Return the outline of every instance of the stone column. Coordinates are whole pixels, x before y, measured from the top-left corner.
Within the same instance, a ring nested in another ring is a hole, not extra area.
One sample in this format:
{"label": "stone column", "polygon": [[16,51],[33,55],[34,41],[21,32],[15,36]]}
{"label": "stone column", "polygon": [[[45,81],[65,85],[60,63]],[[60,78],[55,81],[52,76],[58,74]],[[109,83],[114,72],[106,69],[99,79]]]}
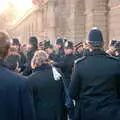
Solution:
{"label": "stone column", "polygon": [[42,10],[40,9],[39,8],[36,12],[36,33],[39,40],[43,39],[41,38],[41,34],[43,27],[43,23],[42,19],[43,15],[42,14]]}
{"label": "stone column", "polygon": [[76,0],[66,0],[66,10],[65,10],[66,12],[65,16],[64,16],[66,20],[66,25],[67,23],[66,28],[67,26],[65,33],[65,37],[68,39],[73,41],[74,43],[75,41],[75,14]]}
{"label": "stone column", "polygon": [[47,34],[46,34],[48,38],[49,39],[50,39],[52,43],[54,43],[56,38],[55,32],[56,28],[55,17],[55,1],[57,0],[50,0],[48,1],[47,12],[47,21],[46,30]]}
{"label": "stone column", "polygon": [[116,39],[116,40],[120,40],[120,0],[109,0],[109,10],[110,8],[109,15],[109,40]]}
{"label": "stone column", "polygon": [[66,1],[64,0],[56,0],[55,11],[55,16],[56,30],[56,37],[59,38],[57,37],[61,37],[65,36],[66,28],[67,30],[67,26],[66,17],[67,19],[66,12]]}
{"label": "stone column", "polygon": [[102,30],[105,42],[105,47],[107,46],[108,42],[108,7],[107,0],[86,0],[86,13],[85,11],[86,17],[86,36],[87,36],[89,31],[91,27],[95,27],[95,26],[101,29]]}
{"label": "stone column", "polygon": [[83,0],[76,0],[76,4],[75,15],[75,42],[77,43],[81,41],[84,41],[85,39],[85,13],[84,15],[85,7],[85,1]]}

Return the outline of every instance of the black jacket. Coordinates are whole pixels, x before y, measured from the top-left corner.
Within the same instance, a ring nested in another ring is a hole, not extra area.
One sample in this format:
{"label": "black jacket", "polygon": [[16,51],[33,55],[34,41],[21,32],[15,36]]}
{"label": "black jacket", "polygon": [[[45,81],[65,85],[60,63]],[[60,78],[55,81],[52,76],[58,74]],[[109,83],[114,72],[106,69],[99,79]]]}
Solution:
{"label": "black jacket", "polygon": [[24,77],[25,76],[30,76],[28,75],[32,74],[31,61],[34,55],[34,53],[38,50],[34,47],[32,47],[27,53],[26,66],[26,67],[23,72]]}
{"label": "black jacket", "polygon": [[100,51],[95,51],[91,53],[90,52],[89,56],[81,58],[78,60],[76,62],[75,66],[69,91],[71,97],[76,100],[76,105],[75,120],[120,120],[120,65],[118,61],[114,58],[109,56],[104,52]]}
{"label": "black jacket", "polygon": [[25,79],[13,73],[7,69],[5,67],[3,61],[0,61],[0,120],[34,120],[34,112],[32,98],[29,93],[28,88],[26,85],[25,80]]}
{"label": "black jacket", "polygon": [[36,120],[65,120],[66,118],[65,114],[64,113],[64,91],[63,84],[62,80],[55,81],[53,77],[52,68],[51,66],[47,65],[43,65],[41,66],[35,70],[31,76],[29,76],[28,81],[28,85],[29,83],[30,90],[33,96],[34,101],[34,105],[36,114]]}
{"label": "black jacket", "polygon": [[63,55],[65,56],[61,59],[62,60],[58,62],[53,65],[61,69],[61,71],[63,74],[65,79],[65,83],[68,88],[70,82],[72,71],[72,69],[74,65],[74,60],[77,58],[76,55],[72,54],[67,54],[69,55]]}
{"label": "black jacket", "polygon": [[59,48],[55,55],[54,60],[56,62],[62,61],[61,60],[64,55],[65,55],[64,50],[64,48],[60,48],[60,50]]}

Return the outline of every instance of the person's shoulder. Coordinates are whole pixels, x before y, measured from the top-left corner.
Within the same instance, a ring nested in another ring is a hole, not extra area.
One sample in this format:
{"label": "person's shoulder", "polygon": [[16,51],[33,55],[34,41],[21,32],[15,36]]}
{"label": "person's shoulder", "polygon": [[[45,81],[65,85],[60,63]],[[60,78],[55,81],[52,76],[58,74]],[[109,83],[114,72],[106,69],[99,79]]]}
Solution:
{"label": "person's shoulder", "polygon": [[25,85],[26,81],[26,78],[21,76],[22,75],[18,75],[18,74],[11,71],[6,68],[0,68],[0,72],[1,80],[2,80],[1,83],[4,82],[4,85],[11,86],[13,87],[11,88],[16,88],[14,89],[19,88],[20,88]]}
{"label": "person's shoulder", "polygon": [[5,74],[8,79],[11,78],[12,78],[12,80],[16,79],[16,81],[21,80],[25,80],[26,78],[21,75],[9,70],[10,69],[4,68],[3,70],[4,74],[4,76]]}
{"label": "person's shoulder", "polygon": [[109,59],[113,60],[118,61],[118,58],[114,56],[109,56],[111,55],[106,54],[107,59]]}
{"label": "person's shoulder", "polygon": [[88,57],[85,56],[83,56],[75,60],[75,64],[77,64],[82,61],[86,59]]}

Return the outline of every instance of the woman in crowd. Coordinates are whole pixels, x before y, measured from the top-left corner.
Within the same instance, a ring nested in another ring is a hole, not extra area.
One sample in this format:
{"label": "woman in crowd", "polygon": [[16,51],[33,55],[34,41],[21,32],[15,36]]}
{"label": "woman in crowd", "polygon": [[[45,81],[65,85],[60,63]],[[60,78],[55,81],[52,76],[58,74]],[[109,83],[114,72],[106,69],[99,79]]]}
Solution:
{"label": "woman in crowd", "polygon": [[33,57],[32,62],[31,60],[31,65],[34,71],[33,71],[32,75],[28,77],[28,82],[31,92],[33,96],[34,104],[36,115],[36,120],[66,120],[66,115],[64,111],[65,111],[64,104],[64,91],[63,82],[61,78],[61,75],[55,68],[51,67],[52,66],[48,64],[48,54],[44,51],[40,50],[34,53],[36,54]]}

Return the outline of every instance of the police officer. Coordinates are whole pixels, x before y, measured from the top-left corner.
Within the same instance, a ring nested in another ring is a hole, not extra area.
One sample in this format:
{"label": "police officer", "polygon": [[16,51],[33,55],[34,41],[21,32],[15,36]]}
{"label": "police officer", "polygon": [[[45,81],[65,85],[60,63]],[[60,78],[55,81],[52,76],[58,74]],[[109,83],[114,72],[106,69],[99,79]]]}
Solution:
{"label": "police officer", "polygon": [[50,42],[50,40],[46,40],[48,41],[45,41],[44,46],[44,50],[48,53],[49,57],[50,60],[56,62],[57,60],[53,46]]}
{"label": "police officer", "polygon": [[56,61],[60,61],[61,59],[64,55],[64,40],[62,38],[58,38],[56,41],[56,50],[57,48],[56,55]]}
{"label": "police officer", "polygon": [[83,42],[81,42],[77,43],[74,47],[75,51],[75,54],[78,58],[83,56],[83,52],[84,50],[83,46]]}
{"label": "police officer", "polygon": [[72,79],[69,90],[70,95],[75,101],[76,102],[75,107],[75,120],[114,120],[119,120],[120,118],[120,65],[117,59],[114,58],[105,53],[105,52],[103,48],[104,43],[102,33],[99,28],[92,28],[88,36],[88,42],[87,40],[88,47],[91,53],[87,56],[85,56],[76,60],[73,74],[72,75]]}
{"label": "police officer", "polygon": [[0,120],[34,120],[34,111],[32,103],[32,100],[25,82],[25,79],[19,76],[14,73],[13,73],[7,69],[3,61],[6,56],[8,52],[9,46],[9,38],[5,33],[1,32],[0,33]]}
{"label": "police officer", "polygon": [[68,89],[68,87],[70,82],[70,78],[72,73],[72,69],[74,64],[74,59],[75,61],[76,57],[73,52],[73,43],[70,41],[66,41],[64,45],[64,50],[65,54],[63,58],[62,57],[61,61],[57,62],[59,63],[53,64],[57,67],[59,67],[64,75],[65,79],[65,82]]}
{"label": "police officer", "polygon": [[74,63],[75,58],[76,60],[76,55],[74,55],[73,50],[73,43],[70,41],[66,41],[64,45],[64,50],[65,54],[63,58],[62,58],[60,62],[56,63],[55,66],[60,68],[64,76],[64,83],[66,91],[66,106],[68,110],[69,118],[71,120],[73,120],[73,114],[74,106],[72,101],[69,97],[68,93],[67,93],[69,85],[71,78],[72,70]]}
{"label": "police officer", "polygon": [[24,77],[25,76],[29,76],[32,72],[31,63],[32,57],[33,59],[34,54],[36,51],[37,49],[38,51],[38,41],[36,37],[34,36],[33,36],[29,38],[29,44],[27,54],[27,59],[26,68],[23,72]]}

